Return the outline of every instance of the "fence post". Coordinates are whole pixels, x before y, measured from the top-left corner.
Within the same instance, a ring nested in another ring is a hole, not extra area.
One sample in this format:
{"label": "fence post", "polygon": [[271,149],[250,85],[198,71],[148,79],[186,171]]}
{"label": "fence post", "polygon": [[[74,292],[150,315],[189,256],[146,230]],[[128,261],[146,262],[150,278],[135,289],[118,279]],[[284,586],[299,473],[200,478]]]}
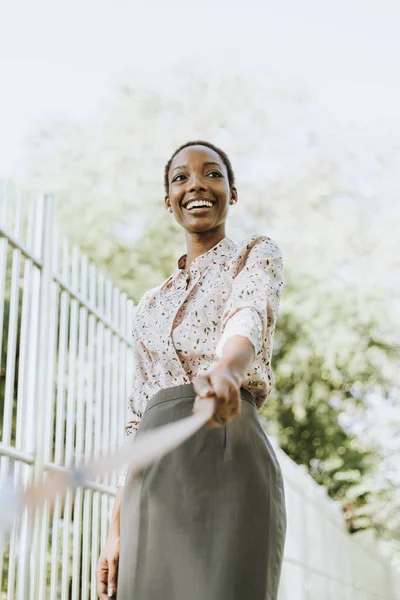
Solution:
{"label": "fence post", "polygon": [[[50,334],[49,321],[51,290],[53,275],[54,256],[56,251],[54,244],[55,210],[55,200],[46,194],[40,201],[42,224],[42,236],[41,253],[42,263],[39,302],[39,322],[36,361],[36,368],[37,376],[35,390],[35,459],[33,476],[35,480],[39,478],[43,470],[46,440],[44,435],[45,429],[46,410],[48,410],[51,398],[47,397],[47,383],[48,358],[50,350]],[[35,514],[32,539],[31,555],[30,600],[39,600],[40,574],[37,567],[41,562],[39,555],[40,551],[40,539],[44,516],[43,510],[39,510]]]}

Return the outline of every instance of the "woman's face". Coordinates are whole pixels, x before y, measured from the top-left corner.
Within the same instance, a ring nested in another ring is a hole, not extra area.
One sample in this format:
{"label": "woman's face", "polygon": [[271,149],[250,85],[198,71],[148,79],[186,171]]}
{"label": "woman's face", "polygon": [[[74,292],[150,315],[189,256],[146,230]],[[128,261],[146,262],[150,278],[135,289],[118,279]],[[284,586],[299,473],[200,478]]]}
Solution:
{"label": "woman's face", "polygon": [[225,223],[229,206],[237,197],[236,189],[229,185],[227,170],[222,160],[216,152],[206,147],[200,145],[184,148],[174,158],[169,169],[169,193],[164,200],[167,208],[171,207],[177,222],[189,232],[204,232],[212,230]]}

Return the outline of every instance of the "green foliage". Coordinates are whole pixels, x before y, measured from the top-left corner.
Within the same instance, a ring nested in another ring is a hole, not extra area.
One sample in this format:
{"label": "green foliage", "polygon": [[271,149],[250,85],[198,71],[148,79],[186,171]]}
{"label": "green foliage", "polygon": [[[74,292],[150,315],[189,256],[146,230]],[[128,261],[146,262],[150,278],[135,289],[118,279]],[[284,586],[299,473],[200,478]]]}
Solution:
{"label": "green foliage", "polygon": [[[366,444],[361,437],[351,432],[351,427],[346,422],[362,421],[367,407],[365,399],[371,391],[384,397],[389,395],[393,383],[380,368],[382,362],[395,362],[399,351],[377,334],[377,321],[363,322],[349,288],[338,294],[326,288],[323,292],[317,282],[310,280],[294,287],[286,283],[286,298],[279,318],[273,362],[276,385],[263,412],[270,423],[270,430],[278,436],[281,446],[296,463],[305,465],[316,481],[326,487],[331,497],[341,501],[350,531],[356,531],[374,525],[374,515],[369,514],[366,508],[375,492],[371,477],[380,464],[382,457],[378,443]],[[310,296],[314,300],[310,307]],[[351,415],[352,419],[342,418]]]}

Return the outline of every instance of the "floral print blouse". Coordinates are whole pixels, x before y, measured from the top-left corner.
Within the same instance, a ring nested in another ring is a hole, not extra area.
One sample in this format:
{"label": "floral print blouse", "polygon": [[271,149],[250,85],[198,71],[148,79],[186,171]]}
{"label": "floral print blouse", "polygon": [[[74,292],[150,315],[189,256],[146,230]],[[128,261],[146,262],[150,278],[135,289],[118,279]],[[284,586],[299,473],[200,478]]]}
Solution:
{"label": "floral print blouse", "polygon": [[[271,360],[274,333],[283,286],[282,252],[275,242],[266,236],[254,235],[238,245],[226,236],[212,248],[195,259],[190,266],[190,274],[185,271],[186,254],[180,257],[174,272],[166,281],[145,293],[135,309],[133,334],[134,346],[134,362],[133,387],[127,410],[125,437],[131,439],[136,432],[148,401],[161,389],[188,383],[199,374],[207,372],[222,355],[223,346],[228,338],[235,335],[246,336],[255,347],[255,357],[242,387],[252,392],[258,410],[262,407],[274,383]],[[118,485],[124,485],[126,469],[119,476]]]}

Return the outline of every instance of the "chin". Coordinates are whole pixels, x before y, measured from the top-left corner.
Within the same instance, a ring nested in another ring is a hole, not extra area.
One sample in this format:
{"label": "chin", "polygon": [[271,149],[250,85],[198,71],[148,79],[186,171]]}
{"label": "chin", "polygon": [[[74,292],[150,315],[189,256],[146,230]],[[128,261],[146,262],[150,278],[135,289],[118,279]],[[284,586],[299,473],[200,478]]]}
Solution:
{"label": "chin", "polygon": [[186,226],[183,228],[190,233],[206,233],[216,231],[221,224],[215,224],[206,223],[202,224],[197,224]]}

